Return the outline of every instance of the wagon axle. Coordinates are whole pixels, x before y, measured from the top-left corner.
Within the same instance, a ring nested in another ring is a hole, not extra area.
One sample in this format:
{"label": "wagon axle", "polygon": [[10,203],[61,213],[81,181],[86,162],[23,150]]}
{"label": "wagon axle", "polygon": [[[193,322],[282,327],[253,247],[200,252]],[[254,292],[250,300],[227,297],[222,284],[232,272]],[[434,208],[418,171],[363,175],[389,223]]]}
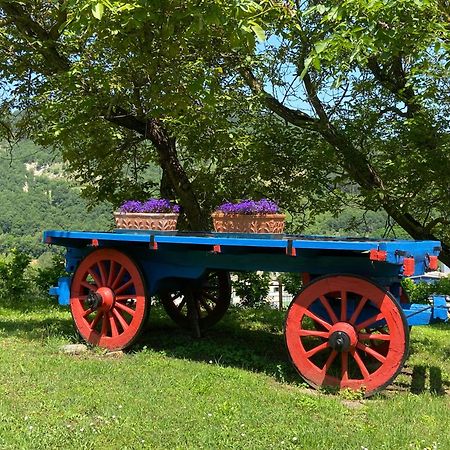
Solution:
{"label": "wagon axle", "polygon": [[346,333],[342,331],[336,331],[330,336],[329,343],[329,347],[338,352],[348,352],[350,348],[350,338],[347,333]]}
{"label": "wagon axle", "polygon": [[96,292],[90,291],[88,295],[86,300],[86,304],[92,311],[96,311],[98,308],[102,306],[102,299],[101,295]]}
{"label": "wagon axle", "polygon": [[358,337],[356,331],[353,326],[348,323],[344,322],[337,322],[330,330],[328,345],[331,349],[337,352],[347,352],[351,349],[355,348],[358,342]]}

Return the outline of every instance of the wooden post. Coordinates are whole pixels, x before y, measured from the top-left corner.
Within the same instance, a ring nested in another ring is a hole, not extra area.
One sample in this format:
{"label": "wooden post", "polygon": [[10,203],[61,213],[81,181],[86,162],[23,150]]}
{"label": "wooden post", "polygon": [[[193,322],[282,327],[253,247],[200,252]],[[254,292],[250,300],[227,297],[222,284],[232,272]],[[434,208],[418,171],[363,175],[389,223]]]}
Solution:
{"label": "wooden post", "polygon": [[283,310],[283,287],[282,282],[280,278],[278,278],[278,282],[279,292],[278,291],[279,297],[279,309],[280,311]]}

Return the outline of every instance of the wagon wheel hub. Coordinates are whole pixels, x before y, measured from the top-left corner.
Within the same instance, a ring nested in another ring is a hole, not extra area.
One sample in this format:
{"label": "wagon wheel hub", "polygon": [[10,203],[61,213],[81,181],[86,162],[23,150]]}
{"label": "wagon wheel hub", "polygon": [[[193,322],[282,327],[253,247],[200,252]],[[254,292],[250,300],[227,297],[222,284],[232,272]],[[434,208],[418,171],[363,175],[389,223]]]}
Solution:
{"label": "wagon wheel hub", "polygon": [[351,349],[355,348],[358,342],[358,337],[356,331],[353,326],[345,322],[339,322],[334,325],[330,331],[330,336],[328,342],[328,346],[332,349],[338,352],[347,352]]}
{"label": "wagon wheel hub", "polygon": [[94,310],[100,308],[104,311],[110,311],[114,305],[115,299],[115,294],[110,288],[106,287],[100,287],[93,295],[95,299],[91,308]]}

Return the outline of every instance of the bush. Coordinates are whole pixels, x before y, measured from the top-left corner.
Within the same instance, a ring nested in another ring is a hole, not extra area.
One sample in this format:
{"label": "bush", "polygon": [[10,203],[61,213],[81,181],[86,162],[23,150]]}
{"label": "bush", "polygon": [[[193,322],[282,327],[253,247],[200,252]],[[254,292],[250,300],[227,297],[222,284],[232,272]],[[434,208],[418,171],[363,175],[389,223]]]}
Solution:
{"label": "bush", "polygon": [[51,264],[47,265],[43,267],[38,267],[35,271],[33,277],[33,281],[35,285],[41,293],[47,294],[50,287],[57,285],[57,282],[60,277],[68,275],[65,269],[65,261],[64,257],[60,254],[53,254],[51,260]]}
{"label": "bush", "polygon": [[411,303],[428,303],[428,298],[432,295],[450,295],[450,278],[444,277],[433,283],[429,283],[421,282],[416,284],[412,280],[407,278],[402,281],[402,287],[408,296]]}
{"label": "bush", "polygon": [[248,307],[257,307],[263,305],[269,292],[270,274],[265,272],[261,273],[253,272],[240,272],[235,274],[238,278],[232,282],[235,292],[241,299],[241,306]]}
{"label": "bush", "polygon": [[13,298],[21,295],[30,289],[30,281],[27,275],[27,269],[31,260],[30,256],[14,249],[11,252],[5,255],[0,255],[0,297],[12,299]]}
{"label": "bush", "polygon": [[292,295],[297,295],[302,287],[301,273],[281,273],[279,277],[283,285],[283,289],[288,293]]}

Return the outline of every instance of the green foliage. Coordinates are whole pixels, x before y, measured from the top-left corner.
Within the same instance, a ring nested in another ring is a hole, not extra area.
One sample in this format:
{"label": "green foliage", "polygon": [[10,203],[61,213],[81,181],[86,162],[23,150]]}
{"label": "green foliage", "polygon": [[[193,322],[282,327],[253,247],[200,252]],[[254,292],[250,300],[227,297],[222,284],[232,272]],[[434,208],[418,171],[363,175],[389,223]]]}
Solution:
{"label": "green foliage", "polygon": [[269,292],[270,273],[264,272],[261,273],[257,272],[241,272],[233,274],[237,278],[232,281],[235,294],[240,297],[242,307],[255,307],[265,305],[265,300]]}
{"label": "green foliage", "polygon": [[407,278],[402,281],[402,287],[408,296],[408,297],[412,303],[428,303],[429,296],[436,295],[446,295],[450,296],[450,278],[446,277],[445,278],[441,278],[435,282],[427,283],[423,282],[415,283],[410,279]]}
{"label": "green foliage", "polygon": [[61,254],[57,253],[52,255],[52,260],[50,264],[45,267],[37,267],[33,275],[33,282],[42,294],[48,293],[49,287],[56,286],[59,278],[68,275],[65,269],[65,258]]}
{"label": "green foliage", "polygon": [[22,295],[26,293],[29,288],[29,281],[26,274],[27,269],[31,260],[29,256],[14,249],[11,252],[5,255],[0,254],[0,298],[15,301]]}
{"label": "green foliage", "polygon": [[279,274],[279,278],[282,281],[283,287],[285,291],[292,295],[297,295],[302,287],[301,273],[286,273],[288,272]]}

